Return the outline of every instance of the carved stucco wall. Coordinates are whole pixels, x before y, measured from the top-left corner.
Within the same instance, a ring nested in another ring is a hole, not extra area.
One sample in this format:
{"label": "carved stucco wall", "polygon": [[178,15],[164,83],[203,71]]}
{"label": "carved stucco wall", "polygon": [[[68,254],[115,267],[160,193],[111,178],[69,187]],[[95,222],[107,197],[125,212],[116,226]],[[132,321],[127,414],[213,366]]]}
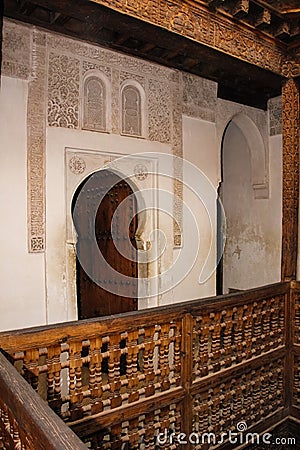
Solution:
{"label": "carved stucco wall", "polygon": [[[268,168],[268,136],[267,113],[256,109],[217,99],[217,83],[111,51],[100,47],[39,30],[33,27],[4,20],[3,60],[2,74],[11,77],[21,78],[28,82],[27,141],[28,177],[28,215],[29,251],[42,253],[45,249],[45,159],[46,133],[57,128],[78,130],[82,129],[83,85],[86,74],[94,72],[101,73],[110,84],[110,100],[108,133],[112,133],[117,136],[122,134],[120,107],[120,87],[129,80],[139,84],[145,93],[145,112],[147,127],[144,136],[144,142],[157,142],[169,145],[176,156],[182,156],[182,115],[211,124],[212,128],[216,126],[217,141],[216,152],[221,150],[222,135],[227,124],[236,114],[243,113],[249,117],[257,127],[262,136],[266,151],[265,160]],[[173,234],[174,246],[181,246],[182,199],[183,186],[181,182],[182,168],[180,164],[174,167],[175,178],[173,184],[174,195],[173,208],[174,215]],[[77,165],[75,170],[80,170]]]}
{"label": "carved stucco wall", "polygon": [[28,243],[29,251],[36,252],[44,251],[45,246],[45,176],[44,172],[45,168],[45,120],[40,120],[46,116],[44,103],[45,93],[45,64],[46,60],[45,43],[45,35],[32,28],[4,20],[3,29],[3,44],[2,75],[26,80],[29,84],[28,89],[27,122],[28,120],[27,135],[27,157],[28,197]]}
{"label": "carved stucco wall", "polygon": [[[82,129],[83,87],[83,80],[87,72],[94,71],[104,75],[110,84],[109,113],[110,113],[108,131],[121,135],[120,104],[120,88],[127,80],[139,83],[145,93],[146,102],[144,112],[147,129],[145,133],[149,140],[165,143],[171,145],[174,155],[182,157],[182,114],[210,121],[215,121],[216,91],[216,83],[114,52],[92,45],[84,43],[5,20],[4,24],[3,55],[3,75],[26,79],[29,83],[28,112],[28,246],[30,252],[41,252],[45,250],[45,160],[46,126],[78,129]],[[182,186],[180,180],[182,176],[182,168],[177,165],[174,169],[174,245],[181,246],[180,225],[182,221]]]}
{"label": "carved stucco wall", "polygon": [[268,101],[269,124],[269,132],[270,136],[274,136],[277,135],[282,134],[282,100],[281,95],[277,97],[273,98]]}

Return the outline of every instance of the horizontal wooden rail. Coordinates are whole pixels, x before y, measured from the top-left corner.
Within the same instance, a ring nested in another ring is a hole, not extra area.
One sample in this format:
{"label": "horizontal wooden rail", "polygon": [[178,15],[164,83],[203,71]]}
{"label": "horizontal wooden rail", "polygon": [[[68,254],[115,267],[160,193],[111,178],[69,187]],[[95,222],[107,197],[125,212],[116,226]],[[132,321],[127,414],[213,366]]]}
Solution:
{"label": "horizontal wooden rail", "polygon": [[208,313],[228,307],[233,307],[244,304],[250,301],[262,300],[274,296],[285,295],[289,289],[289,282],[281,282],[245,291],[237,292],[225,295],[216,296],[168,305],[110,316],[83,320],[28,328],[0,333],[0,347],[9,352],[18,349],[24,348],[28,349],[61,343],[70,339],[76,339],[86,337],[90,338],[102,333],[114,333],[119,332],[125,329],[129,331],[136,329],[139,326],[158,323],[164,317],[176,319],[182,317],[187,313],[195,314]]}
{"label": "horizontal wooden rail", "polygon": [[[290,412],[291,376],[286,374],[290,369],[290,358],[285,350],[292,345],[287,316],[290,310],[290,283],[283,282],[256,289],[108,317],[0,333],[0,346],[17,369],[31,385],[68,424],[92,449],[105,448],[119,449],[128,442],[131,449],[155,448],[158,433],[202,433],[235,430],[238,422],[245,420],[251,430],[265,421],[267,427]],[[177,448],[170,442],[164,445],[165,449]]]}
{"label": "horizontal wooden rail", "polygon": [[0,446],[2,449],[1,442],[5,449],[60,450],[86,450],[86,446],[79,439],[48,406],[11,365],[4,356],[0,353],[0,390],[1,394],[0,403],[0,434],[1,432]]}

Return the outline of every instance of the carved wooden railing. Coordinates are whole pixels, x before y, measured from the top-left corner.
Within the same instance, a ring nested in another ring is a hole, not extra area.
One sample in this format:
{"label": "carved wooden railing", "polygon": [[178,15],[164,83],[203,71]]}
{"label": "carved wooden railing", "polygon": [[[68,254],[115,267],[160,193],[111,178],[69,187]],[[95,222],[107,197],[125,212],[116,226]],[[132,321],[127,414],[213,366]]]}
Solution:
{"label": "carved wooden railing", "polygon": [[292,399],[291,416],[299,420],[300,420],[300,282],[292,282],[291,299],[290,312],[289,329],[291,333],[291,345],[289,349],[289,363],[292,370],[291,382],[289,387],[290,391],[290,396]]}
{"label": "carved wooden railing", "polygon": [[40,397],[39,395],[34,392],[28,384],[11,365],[4,356],[0,352],[0,448],[4,449],[27,450],[82,450],[87,449],[76,435],[66,426]]}
{"label": "carved wooden railing", "polygon": [[[287,416],[290,410],[292,383],[290,374],[291,352],[291,335],[288,315],[290,311],[290,283],[280,283],[242,292],[110,317],[35,328],[0,334],[0,345],[16,368],[50,406],[91,449],[121,449],[130,443],[130,449],[154,449],[157,434],[166,432],[203,433],[213,432],[217,435],[234,430],[239,422],[245,421],[249,429],[263,430]],[[295,371],[294,391],[300,388],[300,371]],[[163,449],[181,448],[170,439],[164,444]],[[192,445],[193,449],[209,448],[200,444]],[[295,320],[300,321],[299,310]]]}

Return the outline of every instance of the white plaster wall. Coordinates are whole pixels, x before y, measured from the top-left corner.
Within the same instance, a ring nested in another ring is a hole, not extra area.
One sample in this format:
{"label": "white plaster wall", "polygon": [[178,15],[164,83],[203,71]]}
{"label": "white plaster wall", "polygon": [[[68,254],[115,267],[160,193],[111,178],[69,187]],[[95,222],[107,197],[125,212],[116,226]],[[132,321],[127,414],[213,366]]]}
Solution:
{"label": "white plaster wall", "polygon": [[280,280],[281,240],[281,143],[279,137],[270,138],[270,199],[255,199],[251,182],[250,150],[243,134],[236,124],[231,122],[225,134],[223,146],[223,172],[222,199],[225,210],[227,226],[226,241],[223,266],[224,278],[224,293],[228,292],[228,288],[247,289],[275,282]]}
{"label": "white plaster wall", "polygon": [[[205,261],[210,249],[210,255],[212,266],[214,266],[216,255],[215,241],[212,238],[212,230],[210,220],[214,218],[209,218],[204,204],[200,202],[189,186],[196,186],[199,181],[197,178],[191,179],[185,173],[184,186],[184,202],[191,210],[196,220],[199,231],[199,240],[194,236],[190,236],[188,222],[186,217],[183,218],[184,230],[184,238],[195,240],[194,245],[199,247],[197,258],[189,273],[174,290],[174,301],[179,301],[205,297],[215,295],[216,286],[215,273],[214,271],[205,283],[199,283],[199,277]],[[217,192],[219,167],[218,150],[216,136],[216,127],[214,123],[185,116],[183,118],[183,153],[184,159],[196,166],[199,169],[208,177],[215,191],[215,196]],[[181,250],[175,249],[174,256]]]}
{"label": "white plaster wall", "polygon": [[12,78],[2,77],[0,96],[0,118],[1,167],[0,188],[1,222],[1,251],[0,274],[1,293],[0,312],[0,330],[16,329],[46,323],[46,316],[44,270],[44,254],[29,254],[27,248],[27,226],[26,195],[27,191],[26,174],[27,163],[26,158],[26,118],[27,96],[27,82]]}

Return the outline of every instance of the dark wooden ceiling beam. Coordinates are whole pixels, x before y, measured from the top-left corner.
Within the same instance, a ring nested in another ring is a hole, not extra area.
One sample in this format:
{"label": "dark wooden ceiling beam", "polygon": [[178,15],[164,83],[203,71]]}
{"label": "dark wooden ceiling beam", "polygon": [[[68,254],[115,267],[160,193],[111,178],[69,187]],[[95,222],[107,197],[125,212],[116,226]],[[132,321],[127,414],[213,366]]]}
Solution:
{"label": "dark wooden ceiling beam", "polygon": [[36,5],[24,0],[17,0],[18,8],[19,12],[22,14],[31,15],[36,8]]}
{"label": "dark wooden ceiling beam", "polygon": [[124,43],[130,38],[130,34],[128,33],[124,34],[120,34],[119,37],[116,38],[114,42],[118,45],[120,45]]}
{"label": "dark wooden ceiling beam", "polygon": [[141,52],[146,54],[150,51],[155,47],[155,44],[151,42],[147,42],[142,46],[141,46],[140,50]]}
{"label": "dark wooden ceiling beam", "polygon": [[51,11],[50,14],[50,16],[49,20],[50,24],[54,24],[58,19],[62,17],[62,14],[54,11]]}

